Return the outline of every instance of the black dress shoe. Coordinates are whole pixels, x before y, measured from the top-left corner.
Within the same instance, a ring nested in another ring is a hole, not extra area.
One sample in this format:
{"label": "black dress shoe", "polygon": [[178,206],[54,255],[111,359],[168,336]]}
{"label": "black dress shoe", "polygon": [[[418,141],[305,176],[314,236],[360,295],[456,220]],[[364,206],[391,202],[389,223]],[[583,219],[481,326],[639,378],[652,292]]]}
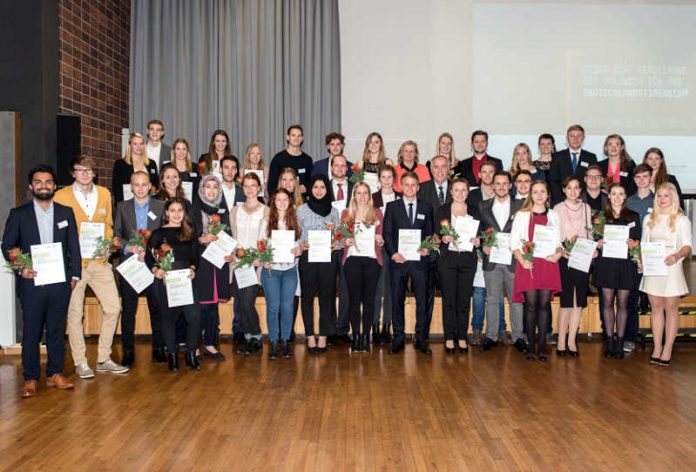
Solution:
{"label": "black dress shoe", "polygon": [[403,340],[401,341],[397,340],[393,340],[390,347],[389,353],[392,354],[396,354],[403,350],[405,346],[405,344]]}
{"label": "black dress shoe", "polygon": [[488,351],[497,346],[497,342],[492,340],[491,339],[486,337],[482,343],[481,346],[481,350],[486,351]]}
{"label": "black dress shoe", "polygon": [[133,366],[134,362],[134,352],[131,350],[125,350],[123,354],[121,365],[129,367]]}
{"label": "black dress shoe", "polygon": [[164,350],[164,347],[153,347],[152,358],[154,362],[159,363],[163,363],[167,362],[167,357]]}
{"label": "black dress shoe", "polygon": [[190,369],[195,370],[200,370],[201,366],[200,361],[198,356],[196,356],[195,352],[187,352],[185,355],[186,364]]}
{"label": "black dress shoe", "polygon": [[344,334],[336,337],[336,342],[338,343],[342,343],[346,345],[351,345],[353,340],[348,334]]}
{"label": "black dress shoe", "polygon": [[178,372],[179,368],[178,358],[176,353],[169,353],[168,356],[168,366],[170,371],[173,372]]}
{"label": "black dress shoe", "polygon": [[256,338],[251,338],[250,342],[245,352],[245,355],[249,356],[261,351],[263,349],[261,340]]}
{"label": "black dress shoe", "polygon": [[549,360],[549,358],[546,352],[542,351],[539,354],[539,360],[545,362]]}
{"label": "black dress shoe", "polygon": [[330,335],[328,336],[327,337],[327,346],[332,346],[336,344],[337,343],[336,338],[337,338],[336,335]]}
{"label": "black dress shoe", "polygon": [[420,341],[422,342],[418,342],[414,343],[414,347],[421,352],[425,354],[432,354],[432,351],[429,346],[427,342],[428,341]]}
{"label": "black dress shoe", "polygon": [[270,360],[274,360],[277,358],[278,354],[278,341],[271,341],[270,343],[269,358]]}
{"label": "black dress shoe", "polygon": [[624,346],[624,339],[622,338],[618,338],[616,342],[615,350],[614,353],[614,357],[617,359],[622,359],[625,357]]}
{"label": "black dress shoe", "polygon": [[383,341],[379,331],[379,324],[378,326],[377,324],[372,326],[372,341],[374,344],[383,345]]}
{"label": "black dress shoe", "polygon": [[293,354],[290,350],[289,344],[287,340],[281,340],[280,343],[280,347],[282,352],[283,358],[288,359],[292,358]]}
{"label": "black dress shoe", "polygon": [[522,338],[518,338],[514,343],[514,347],[520,352],[523,353],[527,352],[527,346],[525,342]]}
{"label": "black dress shoe", "polygon": [[212,358],[217,361],[223,361],[227,358],[219,351],[218,351],[214,353],[208,350],[207,348],[203,347],[202,352],[204,356]]}
{"label": "black dress shoe", "polygon": [[236,344],[244,344],[246,343],[246,339],[243,332],[235,332],[233,335],[233,343]]}
{"label": "black dress shoe", "polygon": [[387,345],[391,343],[392,341],[392,337],[390,331],[389,325],[383,325],[380,334],[380,336],[382,344]]}

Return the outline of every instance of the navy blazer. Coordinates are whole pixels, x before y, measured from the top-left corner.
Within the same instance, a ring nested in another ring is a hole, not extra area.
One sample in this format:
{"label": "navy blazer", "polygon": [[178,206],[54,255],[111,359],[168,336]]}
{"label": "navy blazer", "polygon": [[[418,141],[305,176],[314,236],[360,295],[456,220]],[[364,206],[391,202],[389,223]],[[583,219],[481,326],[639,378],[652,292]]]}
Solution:
{"label": "navy blazer", "polygon": [[555,153],[553,156],[547,180],[551,189],[552,205],[559,203],[565,199],[562,189],[562,183],[565,178],[573,174],[579,178],[583,189],[585,188],[584,179],[585,173],[588,167],[597,164],[597,158],[595,154],[585,150],[581,149],[575,172],[573,172],[571,156],[570,150],[566,148]]}
{"label": "navy blazer", "polygon": [[[60,242],[62,245],[66,282],[70,281],[72,277],[81,278],[81,260],[78,233],[73,210],[69,207],[53,202],[54,208],[53,242]],[[33,202],[32,201],[10,211],[6,224],[2,240],[2,253],[8,260],[8,252],[15,247],[19,247],[21,251],[30,254],[32,245],[41,244],[40,235]],[[20,294],[35,287],[32,281],[23,278],[17,275],[19,283],[17,287]]]}
{"label": "navy blazer", "polygon": [[[322,159],[315,162],[311,170],[311,177],[321,174],[331,179],[331,176],[329,166],[329,157]],[[351,177],[353,174],[352,165],[354,164],[347,160],[347,177]]]}
{"label": "navy blazer", "polygon": [[[417,198],[416,212],[413,225],[409,221],[404,201],[398,200],[387,203],[386,210],[383,233],[385,242],[385,248],[390,258],[398,251],[398,245],[399,229],[421,229],[421,240],[433,235],[433,210],[431,205],[427,201]],[[425,257],[421,256],[420,264],[429,264],[430,256]]]}

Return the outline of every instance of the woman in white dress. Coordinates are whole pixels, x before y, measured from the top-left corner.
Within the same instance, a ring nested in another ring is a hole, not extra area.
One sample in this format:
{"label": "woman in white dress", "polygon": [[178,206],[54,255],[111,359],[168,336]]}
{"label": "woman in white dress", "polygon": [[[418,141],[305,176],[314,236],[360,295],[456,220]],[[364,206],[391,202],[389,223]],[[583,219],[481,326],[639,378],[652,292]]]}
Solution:
{"label": "woman in white dress", "polygon": [[[644,276],[641,283],[640,290],[648,294],[652,309],[652,328],[654,348],[649,362],[666,367],[670,364],[673,348],[679,325],[679,309],[680,297],[689,293],[682,266],[684,258],[690,256],[692,251],[692,238],[691,223],[680,208],[678,192],[672,183],[663,183],[657,189],[652,213],[645,218],[643,226],[642,243],[662,243],[666,250],[666,256],[664,261],[667,266],[667,277]],[[663,332],[665,333],[663,346]]]}

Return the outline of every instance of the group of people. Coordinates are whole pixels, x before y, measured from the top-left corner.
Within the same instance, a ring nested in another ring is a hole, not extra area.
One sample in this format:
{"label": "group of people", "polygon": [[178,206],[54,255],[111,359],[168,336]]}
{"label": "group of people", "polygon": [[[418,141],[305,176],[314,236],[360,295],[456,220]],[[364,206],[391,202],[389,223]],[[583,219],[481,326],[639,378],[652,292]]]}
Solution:
{"label": "group of people", "polygon": [[[42,164],[28,172],[33,201],[10,211],[2,241],[3,256],[11,262],[37,245],[60,244],[65,274],[64,281],[40,285],[31,265],[17,269],[17,290],[23,309],[23,398],[35,395],[39,376],[39,344],[45,327],[48,353],[47,384],[64,390],[75,385],[62,375],[65,319],[76,375],[84,380],[95,376],[86,356],[83,326],[85,289],[90,286],[103,309],[96,371],[123,374],[135,363],[135,318],[139,297],[146,297],[150,316],[153,360],[179,371],[178,349],[184,345],[186,366],[200,370],[201,355],[220,362],[226,358],[219,348],[219,303],[233,299],[235,354],[250,356],[263,350],[261,326],[255,302],[261,285],[265,299],[270,359],[291,358],[296,314],[301,305],[307,351],[319,355],[332,345],[347,344],[351,353],[369,352],[373,343],[385,345],[393,355],[405,348],[405,301],[409,279],[416,306],[414,348],[425,354],[431,353],[429,335],[436,290],[441,290],[445,353],[467,353],[471,342],[487,352],[499,343],[512,344],[529,359],[548,360],[546,339],[551,323],[550,300],[560,295],[557,356],[579,357],[576,337],[592,280],[599,292],[607,357],[622,358],[627,343],[635,341],[639,292],[647,293],[652,307],[652,326],[655,343],[650,362],[669,366],[677,330],[679,298],[688,293],[681,262],[691,254],[691,226],[683,211],[681,192],[659,149],[648,149],[641,165],[633,163],[619,134],[606,137],[603,161],[582,148],[585,131],[577,124],[567,129],[568,148],[557,152],[552,134],[539,136],[540,157],[535,160],[527,143],[515,145],[510,170],[503,170],[502,161],[487,154],[488,133],[476,130],[471,137],[472,157],[456,159],[453,136],[444,132],[438,139],[434,157],[422,164],[415,141],[402,143],[395,162],[387,158],[380,133],[368,134],[363,154],[354,164],[343,155],[344,137],[338,132],[326,136],[328,157],[315,161],[302,151],[303,129],[295,124],[287,130],[287,148],[275,155],[267,167],[260,145],[249,145],[242,163],[232,153],[226,131],[215,130],[208,149],[194,166],[187,140],[177,139],[169,146],[163,143],[164,125],[157,119],[147,124],[147,136],[131,134],[125,156],[114,164],[111,191],[95,183],[96,162],[89,156],[77,156],[70,165],[74,184],[56,191],[54,171]],[[641,261],[604,252],[601,224],[629,227],[626,247],[633,247],[640,241],[665,245],[667,276],[641,276]],[[120,237],[119,263],[135,257],[153,274],[153,283],[137,291],[122,277],[117,284],[109,252],[98,254],[89,242],[96,233],[107,241]],[[168,274],[183,270],[191,280],[192,299],[174,304],[167,283]],[[576,239],[597,240],[590,271],[569,263]],[[220,265],[201,255],[224,235],[236,243]],[[313,251],[313,234],[330,232],[330,254],[319,261]],[[292,234],[293,245],[276,245],[288,253],[281,258],[274,255],[274,234]],[[118,363],[110,357],[120,316],[123,357]],[[126,244],[137,233],[148,234],[146,244]],[[511,331],[507,330],[503,298],[508,297]],[[315,295],[319,306],[317,330],[314,309]]]}

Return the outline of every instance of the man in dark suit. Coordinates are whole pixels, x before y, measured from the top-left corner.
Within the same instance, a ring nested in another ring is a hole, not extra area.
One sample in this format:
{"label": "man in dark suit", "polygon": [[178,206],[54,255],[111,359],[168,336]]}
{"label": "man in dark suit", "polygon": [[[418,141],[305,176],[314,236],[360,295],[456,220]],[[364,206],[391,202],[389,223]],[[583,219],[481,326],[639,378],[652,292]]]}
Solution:
{"label": "man in dark suit", "polygon": [[56,187],[54,170],[49,166],[41,164],[31,170],[28,177],[30,190],[33,196],[33,201],[11,210],[7,220],[2,240],[2,251],[5,258],[10,261],[10,251],[17,247],[24,253],[31,254],[32,245],[61,243],[65,281],[37,286],[34,280],[39,274],[35,269],[23,268],[17,274],[17,292],[21,302],[23,315],[22,358],[25,382],[19,393],[24,399],[35,395],[40,374],[40,354],[39,345],[45,326],[48,357],[46,374],[47,385],[62,389],[71,389],[75,385],[63,376],[65,327],[68,306],[72,290],[81,276],[81,259],[76,221],[72,209],[54,202],[53,198]]}
{"label": "man in dark suit", "polygon": [[414,229],[420,230],[420,240],[433,235],[433,213],[432,206],[424,200],[417,198],[419,187],[419,178],[414,172],[406,172],[401,179],[403,198],[387,204],[384,226],[385,247],[391,260],[390,264],[393,308],[392,318],[394,334],[390,352],[394,355],[404,348],[404,336],[405,322],[404,310],[407,282],[410,275],[416,302],[416,312],[415,347],[423,353],[432,354],[428,342],[428,336],[430,321],[426,307],[430,259],[427,249],[419,249],[420,260],[408,261],[399,251],[399,238],[400,230]]}
{"label": "man in dark suit", "polygon": [[[311,171],[311,176],[314,177],[315,175],[322,174],[330,178],[331,177],[330,172],[332,165],[332,161],[335,156],[343,155],[343,151],[345,146],[345,138],[341,133],[335,132],[330,132],[325,138],[325,144],[327,148],[328,156],[315,162]],[[353,173],[352,168],[352,163],[348,161],[347,164],[347,176],[351,177]]]}
{"label": "man in dark suit", "polygon": [[481,166],[479,172],[479,187],[471,190],[467,198],[467,205],[478,208],[480,202],[494,197],[493,178],[496,172],[499,170],[493,162],[486,161]]}
{"label": "man in dark suit", "polygon": [[[507,264],[489,262],[491,248],[483,248],[484,257],[483,268],[486,287],[486,334],[481,346],[483,350],[489,350],[496,345],[499,335],[499,309],[500,299],[503,294],[507,294],[510,310],[510,319],[512,327],[512,337],[515,346],[521,353],[527,349],[523,338],[523,305],[519,303],[512,303],[515,266],[511,258]],[[481,224],[484,229],[492,228],[497,233],[510,233],[515,214],[522,205],[523,201],[510,198],[510,190],[512,186],[510,173],[503,171],[498,171],[494,176],[493,182],[495,197],[481,202],[479,206],[481,218]]]}
{"label": "man in dark suit", "polygon": [[[432,205],[434,215],[438,209],[445,204],[452,202],[452,196],[449,187],[450,183],[448,179],[449,165],[447,158],[443,156],[436,156],[430,160],[431,166],[430,168],[433,178],[421,184],[418,193],[418,197]],[[439,282],[437,265],[438,265],[437,259],[433,257],[430,262],[430,268],[427,301],[427,311],[429,319],[432,319],[436,289],[439,288]]]}
{"label": "man in dark suit", "polygon": [[161,169],[163,163],[172,160],[171,153],[171,147],[162,142],[165,133],[164,124],[159,119],[152,119],[147,124],[147,137],[146,152],[149,159],[153,160],[156,164],[158,169]]}
{"label": "man in dark suit", "polygon": [[245,202],[246,198],[240,185],[237,185],[237,178],[239,166],[239,160],[234,156],[225,156],[220,161],[220,166],[222,177],[222,189],[224,198],[228,209],[230,210],[236,206]]}
{"label": "man in dark suit", "polygon": [[472,132],[471,143],[473,151],[473,156],[462,161],[454,168],[454,175],[465,178],[469,183],[471,192],[480,185],[481,178],[479,174],[481,166],[484,162],[492,162],[495,166],[495,171],[502,170],[502,161],[487,154],[488,138],[488,134],[486,131],[479,130]]}
{"label": "man in dark suit", "polygon": [[586,171],[589,166],[597,164],[597,158],[595,154],[581,149],[585,138],[584,128],[578,124],[568,127],[566,138],[569,147],[554,153],[549,172],[549,181],[552,197],[552,206],[564,200],[564,195],[562,191],[562,184],[565,178],[571,175],[576,175],[582,183]]}
{"label": "man in dark suit", "polygon": [[[141,230],[153,231],[161,226],[164,202],[149,197],[150,179],[147,173],[139,171],[131,175],[131,187],[135,198],[117,203],[114,224],[114,234],[124,241],[128,241],[134,232]],[[120,282],[122,305],[121,330],[121,336],[123,348],[123,358],[121,364],[125,366],[130,366],[134,365],[135,321],[139,295],[123,277]],[[154,292],[151,285],[141,293],[147,298],[151,327],[153,352],[152,357],[156,362],[165,362],[166,358],[164,352],[160,316],[157,306]],[[134,256],[143,261],[145,253],[143,248],[124,244],[122,251],[122,261]]]}

